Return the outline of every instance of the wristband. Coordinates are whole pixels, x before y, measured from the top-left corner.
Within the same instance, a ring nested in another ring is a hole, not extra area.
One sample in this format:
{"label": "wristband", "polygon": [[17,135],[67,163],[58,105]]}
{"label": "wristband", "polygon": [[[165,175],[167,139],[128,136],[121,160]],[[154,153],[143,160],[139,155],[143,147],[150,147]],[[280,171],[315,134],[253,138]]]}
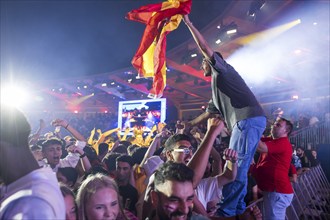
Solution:
{"label": "wristband", "polygon": [[80,154],[80,158],[84,158],[86,155],[86,153],[85,153],[81,155]]}

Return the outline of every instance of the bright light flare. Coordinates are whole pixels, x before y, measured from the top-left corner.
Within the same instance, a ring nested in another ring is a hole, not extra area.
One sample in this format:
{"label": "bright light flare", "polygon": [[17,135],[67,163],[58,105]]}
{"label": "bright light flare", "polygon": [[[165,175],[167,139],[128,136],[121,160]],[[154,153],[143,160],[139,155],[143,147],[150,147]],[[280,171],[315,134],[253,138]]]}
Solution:
{"label": "bright light flare", "polygon": [[298,100],[299,98],[299,96],[297,95],[292,95],[292,99],[294,100]]}
{"label": "bright light flare", "polygon": [[233,30],[229,30],[226,32],[228,35],[232,34],[237,33],[237,29],[231,29]]}
{"label": "bright light flare", "polygon": [[4,104],[12,106],[19,107],[23,105],[29,101],[29,96],[28,92],[24,89],[18,86],[11,85],[9,86],[5,86],[2,88],[1,89],[1,103]]}

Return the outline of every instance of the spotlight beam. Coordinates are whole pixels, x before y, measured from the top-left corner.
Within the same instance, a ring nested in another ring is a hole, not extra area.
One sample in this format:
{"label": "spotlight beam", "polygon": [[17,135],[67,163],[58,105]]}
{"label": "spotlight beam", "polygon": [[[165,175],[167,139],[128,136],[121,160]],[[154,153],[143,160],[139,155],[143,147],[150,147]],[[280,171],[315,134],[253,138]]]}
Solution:
{"label": "spotlight beam", "polygon": [[283,25],[268,29],[267,30],[251,34],[247,36],[241,37],[233,41],[238,44],[245,45],[257,42],[266,41],[273,39],[286,31],[301,23],[301,20],[299,19],[293,21]]}

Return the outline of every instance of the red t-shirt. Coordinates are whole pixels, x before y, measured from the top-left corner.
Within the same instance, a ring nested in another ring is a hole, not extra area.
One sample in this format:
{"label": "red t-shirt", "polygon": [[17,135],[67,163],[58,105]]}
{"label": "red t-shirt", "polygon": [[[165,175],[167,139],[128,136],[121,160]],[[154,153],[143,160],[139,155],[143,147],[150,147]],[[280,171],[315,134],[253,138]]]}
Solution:
{"label": "red t-shirt", "polygon": [[266,138],[260,140],[266,143],[268,149],[268,153],[262,153],[253,171],[253,174],[256,180],[258,186],[262,191],[283,193],[288,194],[294,193],[290,182],[289,175],[288,176],[291,162],[292,152],[292,146],[287,137],[286,137],[276,139]]}
{"label": "red t-shirt", "polygon": [[289,172],[289,176],[290,178],[293,174],[297,174],[297,171],[294,165],[291,163],[290,166]]}

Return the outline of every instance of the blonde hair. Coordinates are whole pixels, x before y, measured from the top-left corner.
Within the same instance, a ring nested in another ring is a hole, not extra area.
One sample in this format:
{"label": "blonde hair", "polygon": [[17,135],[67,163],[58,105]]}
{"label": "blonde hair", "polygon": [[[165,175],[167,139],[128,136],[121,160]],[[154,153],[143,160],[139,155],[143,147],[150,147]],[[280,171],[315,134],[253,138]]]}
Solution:
{"label": "blonde hair", "polygon": [[78,208],[78,219],[81,220],[87,220],[86,215],[86,206],[87,202],[91,197],[92,195],[96,193],[97,190],[105,188],[109,188],[115,190],[117,194],[117,198],[119,205],[119,212],[118,217],[120,216],[124,218],[122,219],[126,219],[124,216],[122,207],[121,198],[119,192],[118,187],[115,181],[111,178],[102,174],[98,173],[93,175],[89,175],[82,183],[79,188],[77,193],[76,200]]}

